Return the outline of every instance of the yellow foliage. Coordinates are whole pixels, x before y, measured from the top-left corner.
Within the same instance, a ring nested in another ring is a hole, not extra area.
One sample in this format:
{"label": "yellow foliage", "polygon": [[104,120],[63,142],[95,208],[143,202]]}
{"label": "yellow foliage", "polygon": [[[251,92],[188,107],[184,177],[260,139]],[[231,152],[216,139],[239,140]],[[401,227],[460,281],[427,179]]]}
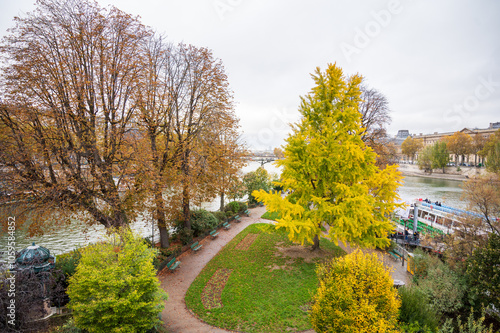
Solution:
{"label": "yellow foliage", "polygon": [[278,161],[277,165],[283,167],[280,184],[287,193],[284,197],[279,193],[254,192],[253,196],[259,201],[264,202],[269,212],[279,212],[281,217],[277,222],[277,228],[284,228],[288,231],[290,240],[302,243],[311,243],[323,236],[328,224],[328,237],[334,241],[352,242],[369,247],[384,247],[390,243],[386,237],[392,226],[389,215],[398,205],[397,189],[400,184],[401,176],[394,165],[381,170],[376,166],[376,154],[361,140],[361,116],[358,110],[360,77],[356,75],[346,78],[339,67],[330,64],[324,73],[318,69],[313,77],[316,84],[311,93],[304,97],[299,110],[303,117],[299,123],[295,124],[284,148],[284,159]]}
{"label": "yellow foliage", "polygon": [[347,333],[376,332],[380,333],[396,331],[398,312],[400,305],[396,290],[393,286],[393,281],[388,270],[386,270],[375,254],[364,254],[358,250],[348,255],[335,259],[329,264],[318,268],[317,273],[320,279],[320,285],[314,298],[314,302],[310,314],[311,322],[316,332],[337,332]]}

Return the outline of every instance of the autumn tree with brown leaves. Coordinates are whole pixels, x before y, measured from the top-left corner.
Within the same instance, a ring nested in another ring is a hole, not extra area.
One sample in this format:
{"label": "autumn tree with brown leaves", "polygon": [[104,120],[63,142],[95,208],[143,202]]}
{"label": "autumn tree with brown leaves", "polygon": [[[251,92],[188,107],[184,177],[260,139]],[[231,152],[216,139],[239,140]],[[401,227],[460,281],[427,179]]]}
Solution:
{"label": "autumn tree with brown leaves", "polygon": [[410,136],[408,136],[403,142],[401,146],[402,150],[402,154],[406,155],[409,159],[410,157],[413,163],[413,161],[415,156],[418,151],[423,148],[423,143],[421,139],[415,139]]}
{"label": "autumn tree with brown leaves", "polygon": [[445,143],[446,141],[448,151],[455,155],[455,161],[458,167],[459,163],[459,156],[462,156],[462,163],[464,162],[465,156],[473,152],[472,143],[473,145],[472,138],[468,134],[461,132],[455,132],[454,134],[445,138]]}
{"label": "autumn tree with brown leaves", "polygon": [[[160,230],[161,246],[169,246],[168,221],[181,216],[186,228],[190,228],[190,204],[212,199],[231,183],[231,179],[242,165],[244,153],[237,141],[239,124],[233,108],[232,93],[221,61],[213,57],[210,50],[182,44],[173,46],[144,26],[136,19],[112,7],[104,9],[92,2],[71,0],[39,0],[35,12],[17,20],[17,25],[3,42],[1,50],[6,60],[2,75],[3,87],[0,109],[1,172],[4,180],[0,185],[5,201],[25,201],[29,212],[43,212],[46,220],[66,214],[70,217],[86,217],[89,223],[98,222],[107,227],[122,227],[146,209],[152,212]],[[39,226],[47,226],[42,218],[29,226],[35,231],[44,231]]]}
{"label": "autumn tree with brown leaves", "polygon": [[[59,214],[79,212],[107,227],[119,227],[127,224],[134,212],[134,197],[140,177],[129,177],[133,172],[133,151],[129,143],[133,138],[133,121],[134,105],[129,102],[136,90],[140,71],[141,46],[149,32],[138,20],[113,7],[103,9],[93,2],[70,0],[38,0],[36,10],[22,18],[15,18],[16,24],[2,43],[1,50],[5,60],[1,78],[3,85],[0,109],[0,122],[2,129],[0,162],[8,177],[4,179],[3,190],[11,194],[9,200],[23,200],[31,211],[58,209]],[[29,226],[34,232],[42,220],[37,220]],[[119,189],[125,192],[119,195]]]}

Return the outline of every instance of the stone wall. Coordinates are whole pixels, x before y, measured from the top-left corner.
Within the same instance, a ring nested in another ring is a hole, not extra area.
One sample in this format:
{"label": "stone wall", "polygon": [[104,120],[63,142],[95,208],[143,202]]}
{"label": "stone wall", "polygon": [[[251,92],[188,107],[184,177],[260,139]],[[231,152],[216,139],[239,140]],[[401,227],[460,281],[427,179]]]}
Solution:
{"label": "stone wall", "polygon": [[481,168],[460,166],[460,170],[458,172],[456,167],[446,167],[444,175],[442,169],[434,169],[432,173],[424,172],[424,170],[420,170],[416,164],[400,164],[399,169],[404,175],[409,176],[415,176],[448,179],[463,180],[477,176],[487,174],[486,168],[482,167]]}

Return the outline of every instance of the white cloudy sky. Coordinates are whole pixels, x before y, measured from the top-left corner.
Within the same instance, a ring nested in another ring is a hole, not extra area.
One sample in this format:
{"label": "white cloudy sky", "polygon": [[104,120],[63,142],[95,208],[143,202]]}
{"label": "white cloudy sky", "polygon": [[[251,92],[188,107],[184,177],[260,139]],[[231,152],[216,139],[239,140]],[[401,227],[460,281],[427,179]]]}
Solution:
{"label": "white cloudy sky", "polygon": [[[388,127],[389,133],[394,135],[400,129],[407,129],[416,134],[459,130],[465,127],[487,128],[490,122],[500,121],[500,2],[496,0],[389,0],[338,0],[280,1],[248,0],[97,0],[102,6],[112,4],[124,11],[141,17],[143,23],[167,35],[171,41],[188,43],[212,49],[215,56],[223,60],[237,102],[236,109],[246,141],[254,148],[265,149],[281,145],[288,132],[287,124],[298,119],[299,96],[306,94],[313,87],[309,74],[318,66],[324,69],[327,63],[337,62],[347,74],[359,73],[365,77],[368,84],[385,95],[390,103],[392,122]],[[33,0],[0,0],[0,28],[3,34],[13,25],[12,17],[34,9]]]}

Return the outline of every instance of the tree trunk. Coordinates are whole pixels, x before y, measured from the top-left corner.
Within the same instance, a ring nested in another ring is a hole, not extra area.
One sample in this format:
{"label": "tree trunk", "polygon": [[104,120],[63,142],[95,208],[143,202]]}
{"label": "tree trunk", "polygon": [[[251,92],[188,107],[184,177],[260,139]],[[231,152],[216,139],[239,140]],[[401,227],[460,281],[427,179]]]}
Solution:
{"label": "tree trunk", "polygon": [[314,251],[319,249],[320,248],[319,239],[318,235],[315,235],[313,241],[313,245],[311,250]]}
{"label": "tree trunk", "polygon": [[224,211],[224,192],[221,192],[220,195],[220,209],[218,210],[223,211]]}
{"label": "tree trunk", "polygon": [[159,230],[160,234],[160,247],[163,248],[168,248],[169,246],[169,234],[168,230],[165,225],[163,226],[158,225]]}
{"label": "tree trunk", "polygon": [[182,208],[183,210],[184,228],[191,229],[190,216],[190,207],[189,186],[188,184],[184,184],[183,189]]}
{"label": "tree trunk", "polygon": [[160,233],[160,248],[169,248],[169,233],[167,228],[165,215],[164,204],[162,195],[160,187],[155,189],[156,212],[157,225],[159,229]]}

